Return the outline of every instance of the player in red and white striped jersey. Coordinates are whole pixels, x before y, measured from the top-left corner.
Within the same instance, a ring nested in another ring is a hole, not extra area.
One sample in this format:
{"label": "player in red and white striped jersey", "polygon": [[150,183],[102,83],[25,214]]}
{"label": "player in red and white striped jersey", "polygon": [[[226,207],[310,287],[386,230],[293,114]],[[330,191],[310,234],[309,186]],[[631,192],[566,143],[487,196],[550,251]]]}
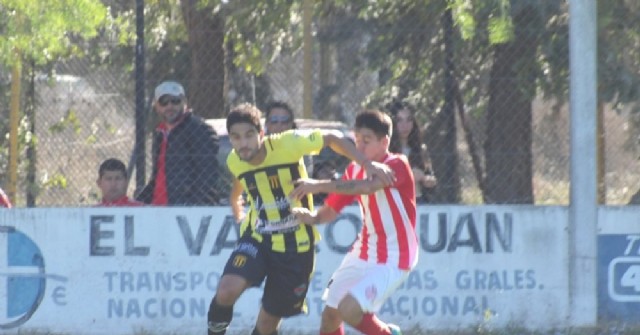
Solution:
{"label": "player in red and white striped jersey", "polygon": [[357,115],[355,123],[356,147],[375,164],[384,164],[393,170],[396,179],[392,185],[385,185],[383,181],[369,177],[361,166],[353,162],[348,166],[342,179],[337,181],[305,179],[296,182],[296,188],[291,194],[291,198],[298,198],[310,193],[330,193],[323,207],[316,212],[301,208],[294,210],[298,219],[308,224],[332,222],[341,210],[355,200],[359,203],[363,220],[362,229],[356,241],[338,269],[334,273],[325,292],[326,305],[322,314],[321,335],[344,335],[343,321],[365,334],[372,335],[402,334],[397,326],[386,324],[378,319],[375,314],[390,295],[397,289],[418,262],[418,243],[415,230],[416,220],[416,206],[414,178],[406,156],[389,153],[388,149],[392,128],[392,122],[389,116],[377,110],[365,110]]}

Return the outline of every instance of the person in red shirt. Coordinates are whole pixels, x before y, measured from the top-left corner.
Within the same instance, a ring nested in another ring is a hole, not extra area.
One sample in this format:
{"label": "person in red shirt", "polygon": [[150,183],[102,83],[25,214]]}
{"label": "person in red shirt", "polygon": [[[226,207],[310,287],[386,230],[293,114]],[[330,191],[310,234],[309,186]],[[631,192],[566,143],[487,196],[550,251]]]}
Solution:
{"label": "person in red shirt", "polygon": [[141,206],[145,203],[130,199],[126,194],[128,182],[127,172],[125,164],[121,161],[115,158],[111,158],[104,161],[99,168],[99,176],[96,182],[102,193],[102,200],[97,206],[110,207],[114,207]]}
{"label": "person in red shirt", "polygon": [[8,197],[4,191],[0,188],[0,207],[11,208],[12,208],[12,205]]}
{"label": "person in red shirt", "polygon": [[384,302],[406,279],[418,260],[418,242],[415,228],[417,213],[413,172],[406,156],[389,152],[389,145],[392,132],[392,122],[389,116],[377,110],[365,110],[357,115],[355,122],[356,148],[375,164],[385,164],[394,172],[395,180],[390,186],[379,179],[368,175],[361,165],[353,162],[348,165],[341,180],[327,180],[301,179],[295,182],[297,187],[291,192],[290,197],[296,199],[310,193],[330,193],[323,206],[316,213],[304,208],[293,209],[297,219],[307,224],[325,223],[334,221],[342,209],[356,200],[360,206],[362,218],[362,228],[357,239],[339,267],[333,274],[325,293],[326,305],[322,313],[320,335],[344,335],[343,321],[364,334],[371,335],[401,335],[399,327],[379,320],[375,314],[380,309]]}
{"label": "person in red shirt", "polygon": [[213,206],[219,203],[219,188],[226,182],[219,177],[220,172],[217,159],[219,146],[217,134],[213,128],[189,108],[185,91],[182,85],[174,81],[164,81],[154,89],[153,108],[162,120],[154,132],[152,144],[152,174],[146,186],[137,194],[136,199],[145,203],[157,206]]}

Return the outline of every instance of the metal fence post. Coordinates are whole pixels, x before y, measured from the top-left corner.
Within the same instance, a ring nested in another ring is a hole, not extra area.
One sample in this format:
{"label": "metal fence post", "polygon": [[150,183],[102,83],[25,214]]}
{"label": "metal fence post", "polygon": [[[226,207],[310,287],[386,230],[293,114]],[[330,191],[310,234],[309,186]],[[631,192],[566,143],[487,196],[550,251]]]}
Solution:
{"label": "metal fence post", "polygon": [[145,183],[145,91],[145,77],[144,64],[145,60],[144,53],[144,0],[136,0],[136,35],[137,33],[135,56],[135,112],[136,118],[134,157],[136,169],[136,194],[144,187]]}
{"label": "metal fence post", "polygon": [[596,0],[570,0],[569,5],[570,87],[571,148],[571,165],[569,221],[569,271],[570,324],[576,326],[594,326],[597,322],[596,266],[597,246],[597,175],[596,163],[597,77],[596,64],[597,42]]}

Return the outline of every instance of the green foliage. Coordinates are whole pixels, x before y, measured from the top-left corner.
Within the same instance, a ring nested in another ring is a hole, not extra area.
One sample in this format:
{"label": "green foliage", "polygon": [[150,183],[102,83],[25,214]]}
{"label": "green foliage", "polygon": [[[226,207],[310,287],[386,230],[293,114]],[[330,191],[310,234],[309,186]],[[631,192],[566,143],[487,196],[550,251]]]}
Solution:
{"label": "green foliage", "polygon": [[67,188],[68,184],[67,178],[66,176],[62,174],[57,173],[50,176],[46,174],[44,176],[42,180],[42,187],[45,188],[59,188],[63,189]]}
{"label": "green foliage", "polygon": [[[365,104],[383,104],[391,96],[412,99],[421,113],[417,116],[425,123],[437,110],[437,106],[441,105],[443,88],[441,78],[444,57],[441,45],[442,14],[449,5],[447,1],[418,1],[414,0],[398,1],[384,0],[373,3],[356,1],[341,8],[323,12],[324,20],[330,22],[329,28],[336,29],[335,33],[326,35],[333,38],[326,41],[336,43],[361,43],[366,40],[364,59],[369,69],[353,69],[352,72],[365,70],[386,73],[384,85],[372,93]],[[337,14],[344,17],[335,24],[331,16]],[[349,35],[339,32],[346,31]]]}
{"label": "green foliage", "polygon": [[468,0],[455,0],[451,2],[450,8],[451,8],[453,12],[454,21],[460,30],[462,38],[466,40],[470,40],[474,37],[477,24],[475,18],[471,9],[472,2]]}
{"label": "green foliage", "polygon": [[66,57],[76,54],[79,50],[76,45],[77,38],[90,38],[97,35],[98,30],[105,22],[107,15],[106,7],[99,0],[43,0],[35,1],[13,0],[0,0],[0,19],[2,30],[0,37],[0,63],[7,64],[13,64],[17,56],[32,60],[37,64],[44,64],[60,57]]}
{"label": "green foliage", "polygon": [[490,18],[488,27],[489,33],[489,40],[491,44],[497,44],[506,43],[512,40],[514,36],[513,31],[514,28],[512,20],[508,17],[500,17],[496,18]]}
{"label": "green foliage", "polygon": [[611,102],[624,105],[633,104],[637,106],[640,99],[640,61],[637,56],[640,48],[640,5],[633,1],[615,0],[617,1],[598,2],[598,74],[600,99],[605,102]]}
{"label": "green foliage", "polygon": [[80,122],[77,117],[77,115],[73,109],[69,109],[61,119],[57,122],[53,124],[49,127],[49,131],[55,133],[59,133],[63,132],[66,128],[71,128],[75,134],[79,134],[82,131]]}
{"label": "green foliage", "polygon": [[255,1],[251,2],[231,1],[227,4],[226,10],[227,18],[227,38],[231,40],[233,46],[234,64],[249,73],[259,74],[263,73],[267,65],[284,50],[293,51],[299,49],[302,43],[302,2],[289,0],[269,0],[267,1]]}

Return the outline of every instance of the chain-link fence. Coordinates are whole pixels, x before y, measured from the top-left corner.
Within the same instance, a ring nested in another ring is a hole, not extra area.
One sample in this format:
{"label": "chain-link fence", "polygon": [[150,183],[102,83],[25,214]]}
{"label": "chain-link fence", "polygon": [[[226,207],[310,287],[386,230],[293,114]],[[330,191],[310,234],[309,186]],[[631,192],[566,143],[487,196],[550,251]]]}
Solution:
{"label": "chain-link fence", "polygon": [[[566,1],[397,1],[309,1],[313,6],[312,118],[353,124],[355,113],[365,107],[385,109],[393,98],[410,104],[420,125],[437,182],[431,201],[439,203],[530,203],[544,205],[569,204],[569,160],[568,58],[568,5]],[[134,197],[154,175],[153,131],[163,120],[153,111],[153,88],[165,79],[183,83],[193,113],[205,119],[222,118],[231,107],[246,101],[263,108],[274,99],[290,103],[297,119],[303,116],[304,67],[302,1],[282,1],[245,3],[212,1],[205,7],[186,0],[176,2],[147,1],[145,9],[145,109],[141,112],[135,109],[134,39],[122,45],[120,32],[105,32],[85,44],[86,56],[24,68],[22,106],[33,106],[34,113],[24,113],[20,121],[18,181],[13,201],[15,206],[87,206],[101,201],[97,183],[99,163],[112,156],[124,161],[132,174],[127,193]],[[615,205],[628,204],[640,187],[638,168],[638,105],[640,65],[637,55],[640,48],[640,6],[632,1],[615,1],[599,12],[600,134],[602,147],[599,153],[601,203]],[[136,117],[145,117],[144,181],[136,177]],[[3,160],[1,180],[5,191],[8,187],[9,107],[4,108],[2,130],[6,135],[0,142]],[[115,16],[135,27],[135,8],[112,0],[102,0]],[[9,106],[11,80],[6,69],[0,69],[2,106]],[[223,132],[219,140],[218,164],[224,169],[229,143]],[[223,173],[213,187],[219,190],[229,187],[228,173]],[[29,151],[29,138],[38,139]]]}

